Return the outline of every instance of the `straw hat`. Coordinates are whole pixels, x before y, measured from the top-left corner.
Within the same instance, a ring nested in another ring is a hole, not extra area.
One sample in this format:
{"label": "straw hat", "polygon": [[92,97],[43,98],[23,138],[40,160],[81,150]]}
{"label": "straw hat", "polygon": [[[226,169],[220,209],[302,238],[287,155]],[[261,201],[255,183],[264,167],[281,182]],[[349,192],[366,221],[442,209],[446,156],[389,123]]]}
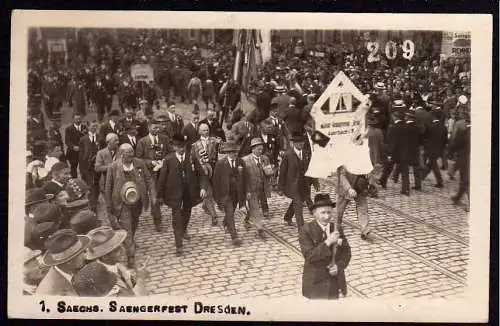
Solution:
{"label": "straw hat", "polygon": [[107,295],[117,283],[117,276],[115,273],[109,272],[105,266],[98,262],[91,262],[78,271],[73,277],[71,282],[74,289],[78,296],[87,297],[98,297]]}
{"label": "straw hat", "polygon": [[138,190],[137,191],[137,186],[135,182],[131,181],[126,181],[123,185],[120,191],[120,195],[123,202],[127,204],[134,204],[138,202],[140,198],[140,194]]}
{"label": "straw hat", "polygon": [[117,248],[123,243],[127,236],[127,230],[114,230],[108,226],[103,226],[90,231],[87,235],[91,240],[90,244],[87,250],[87,260],[93,260],[103,256],[111,252]]}
{"label": "straw hat", "polygon": [[59,265],[70,261],[86,250],[91,240],[87,236],[79,235],[74,231],[70,229],[63,229],[57,231],[48,238],[45,245],[47,251],[42,260],[45,265],[50,266]]}

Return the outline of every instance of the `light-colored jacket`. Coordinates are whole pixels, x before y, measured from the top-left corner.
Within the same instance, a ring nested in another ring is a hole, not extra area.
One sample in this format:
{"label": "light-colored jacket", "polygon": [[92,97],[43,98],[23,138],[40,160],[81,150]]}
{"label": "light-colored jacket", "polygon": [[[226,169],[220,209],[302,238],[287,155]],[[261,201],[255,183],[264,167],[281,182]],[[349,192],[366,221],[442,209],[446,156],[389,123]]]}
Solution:
{"label": "light-colored jacket", "polygon": [[[267,197],[270,197],[271,192],[269,180],[265,175],[263,169],[258,167],[255,161],[253,154],[250,154],[242,158],[244,163],[244,175],[245,193],[259,193],[263,190]],[[270,164],[269,159],[263,154],[260,158],[261,166],[263,167]]]}
{"label": "light-colored jacket", "polygon": [[[104,191],[106,178],[106,172],[108,168],[114,161],[114,160],[109,149],[109,148],[106,147],[98,151],[96,155],[95,167],[95,171],[99,173],[100,174],[99,179],[99,183],[101,191]],[[117,154],[116,153],[115,156],[115,160],[117,156]]]}
{"label": "light-colored jacket", "polygon": [[78,296],[72,285],[64,276],[55,269],[55,267],[51,267],[46,275],[42,280],[39,285],[36,291],[36,295],[48,295],[71,296]]}

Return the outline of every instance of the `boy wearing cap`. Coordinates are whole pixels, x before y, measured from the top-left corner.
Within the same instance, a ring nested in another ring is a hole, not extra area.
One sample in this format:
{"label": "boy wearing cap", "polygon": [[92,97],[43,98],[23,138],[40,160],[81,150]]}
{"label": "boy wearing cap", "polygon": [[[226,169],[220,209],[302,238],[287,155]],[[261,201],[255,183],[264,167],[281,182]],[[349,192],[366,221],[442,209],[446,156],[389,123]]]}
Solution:
{"label": "boy wearing cap", "polygon": [[328,194],[317,194],[311,207],[315,220],[305,224],[299,233],[299,242],[301,250],[305,260],[304,265],[302,281],[302,293],[304,297],[311,299],[338,299],[340,291],[344,297],[347,293],[347,289],[344,270],[347,268],[351,258],[351,249],[349,244],[343,233],[341,225],[336,225],[332,221],[336,204],[332,202]]}
{"label": "boy wearing cap", "polygon": [[42,259],[43,264],[50,267],[49,271],[40,283],[36,291],[36,295],[49,295],[72,296],[77,295],[71,283],[72,278],[75,273],[85,265],[85,252],[91,240],[86,236],[77,235],[73,230],[65,229],[59,230],[48,238],[45,245],[46,251]]}

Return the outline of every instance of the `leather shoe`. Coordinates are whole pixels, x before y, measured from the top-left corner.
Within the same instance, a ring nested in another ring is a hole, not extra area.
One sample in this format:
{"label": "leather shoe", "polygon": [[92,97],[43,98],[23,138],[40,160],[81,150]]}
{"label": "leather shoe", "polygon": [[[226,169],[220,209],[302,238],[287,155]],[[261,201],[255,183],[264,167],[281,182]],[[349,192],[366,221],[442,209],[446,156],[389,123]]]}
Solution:
{"label": "leather shoe", "polygon": [[264,230],[260,229],[262,230],[258,230],[258,234],[257,232],[258,237],[265,241],[267,238],[267,237],[264,232]]}
{"label": "leather shoe", "polygon": [[217,218],[212,218],[212,226],[217,226]]}
{"label": "leather shoe", "polygon": [[241,246],[242,242],[242,240],[238,238],[236,238],[232,240],[232,244],[235,246]]}
{"label": "leather shoe", "polygon": [[176,248],[175,254],[177,257],[182,256],[183,252],[183,248]]}
{"label": "leather shoe", "polygon": [[269,216],[269,212],[268,211],[264,211],[263,214],[264,218],[268,218]]}
{"label": "leather shoe", "polygon": [[190,235],[186,233],[183,238],[186,240],[191,240],[191,236]]}
{"label": "leather shoe", "polygon": [[244,224],[245,229],[248,230],[251,228],[251,224],[247,221],[245,221]]}
{"label": "leather shoe", "polygon": [[423,189],[420,187],[414,187],[416,186],[413,187],[411,188],[417,191],[421,191]]}
{"label": "leather shoe", "polygon": [[293,226],[291,227],[295,226],[295,223],[291,220],[285,220],[285,223],[289,226]]}
{"label": "leather shoe", "polygon": [[408,196],[410,196],[410,192],[408,191],[401,191],[401,194]]}
{"label": "leather shoe", "polygon": [[436,188],[443,188],[443,184],[433,184],[432,186]]}
{"label": "leather shoe", "polygon": [[361,239],[368,242],[373,242],[374,240],[374,239],[370,232],[369,232],[365,234],[361,234]]}
{"label": "leather shoe", "polygon": [[157,232],[162,232],[162,228],[161,225],[155,225],[155,228]]}

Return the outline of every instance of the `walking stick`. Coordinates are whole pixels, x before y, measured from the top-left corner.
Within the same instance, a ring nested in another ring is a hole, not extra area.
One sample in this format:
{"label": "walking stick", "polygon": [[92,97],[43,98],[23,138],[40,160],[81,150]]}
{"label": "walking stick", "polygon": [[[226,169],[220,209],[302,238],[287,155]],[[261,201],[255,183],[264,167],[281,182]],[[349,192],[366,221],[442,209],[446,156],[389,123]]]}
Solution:
{"label": "walking stick", "polygon": [[[330,264],[328,267],[330,275],[333,276],[337,275],[337,270],[332,269],[336,264],[336,256],[338,249],[339,246],[342,245],[342,239],[340,238],[336,241],[338,242],[333,243],[332,252],[332,260]],[[340,231],[339,227],[340,229],[339,223],[340,225],[340,220],[338,212],[336,210],[336,215],[334,218],[334,234],[335,232],[339,233]],[[339,209],[337,205],[337,210]]]}

